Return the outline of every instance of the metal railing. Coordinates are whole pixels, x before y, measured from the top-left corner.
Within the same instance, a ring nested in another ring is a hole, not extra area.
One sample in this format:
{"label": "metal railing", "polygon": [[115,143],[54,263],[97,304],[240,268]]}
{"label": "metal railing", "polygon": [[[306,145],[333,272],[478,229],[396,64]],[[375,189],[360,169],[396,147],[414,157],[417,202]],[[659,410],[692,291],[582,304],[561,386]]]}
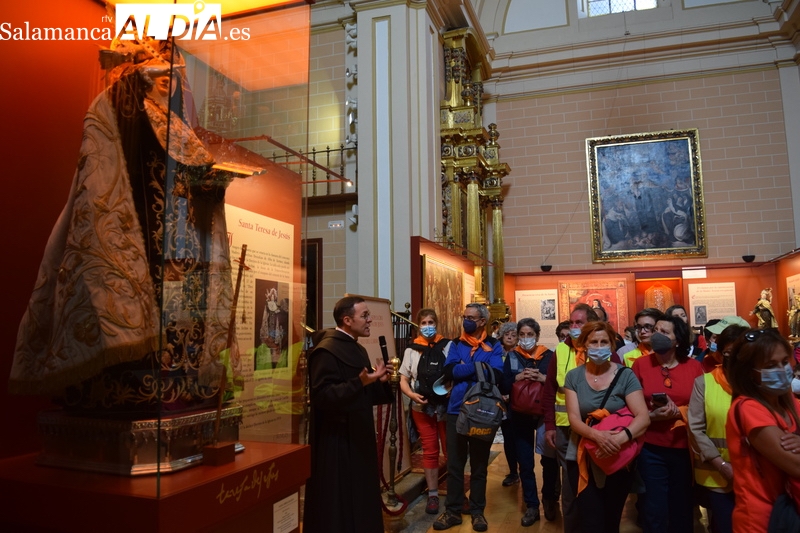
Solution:
{"label": "metal railing", "polygon": [[[323,149],[313,148],[307,152],[298,151],[302,156],[317,164],[330,170],[329,173],[300,159],[294,154],[285,151],[281,152],[274,152],[269,159],[277,164],[287,167],[301,175],[303,179],[303,193],[306,198],[326,197],[347,194],[356,193],[358,189],[358,167],[357,148],[340,144],[338,148],[327,146]],[[344,181],[335,176],[331,172],[335,173],[346,179]]]}
{"label": "metal railing", "polygon": [[398,359],[402,360],[405,350],[411,343],[415,325],[411,320],[410,304],[406,302],[404,311],[400,312],[392,311],[392,323],[395,342],[395,346]]}

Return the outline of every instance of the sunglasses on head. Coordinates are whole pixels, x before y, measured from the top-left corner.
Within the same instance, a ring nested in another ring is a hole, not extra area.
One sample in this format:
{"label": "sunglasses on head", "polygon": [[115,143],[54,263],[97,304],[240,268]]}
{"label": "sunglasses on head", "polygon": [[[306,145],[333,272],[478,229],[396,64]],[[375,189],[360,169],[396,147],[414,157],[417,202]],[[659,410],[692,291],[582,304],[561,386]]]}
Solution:
{"label": "sunglasses on head", "polygon": [[749,331],[744,334],[744,338],[749,342],[753,342],[758,339],[761,335],[770,330],[767,329],[760,329],[762,330]]}

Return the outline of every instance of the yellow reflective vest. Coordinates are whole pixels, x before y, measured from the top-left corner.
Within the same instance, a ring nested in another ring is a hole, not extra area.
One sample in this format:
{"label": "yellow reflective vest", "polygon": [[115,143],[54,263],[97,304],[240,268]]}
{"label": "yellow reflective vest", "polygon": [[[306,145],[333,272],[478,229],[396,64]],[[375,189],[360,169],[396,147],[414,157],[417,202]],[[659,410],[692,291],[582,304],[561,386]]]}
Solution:
{"label": "yellow reflective vest", "polygon": [[569,426],[568,415],[567,416],[564,387],[566,374],[571,370],[577,367],[576,360],[576,350],[565,343],[559,343],[555,351],[557,371],[556,379],[558,387],[555,399],[555,418],[556,426]]}
{"label": "yellow reflective vest", "polygon": [[[706,423],[706,434],[719,451],[721,458],[726,462],[730,461],[726,438],[726,422],[732,399],[730,395],[718,383],[710,372],[703,375],[705,385],[704,404]],[[695,480],[700,485],[711,488],[728,488],[728,481],[710,463],[701,461],[696,457],[694,470]]]}
{"label": "yellow reflective vest", "polygon": [[626,367],[632,367],[634,362],[641,357],[652,352],[643,353],[640,348],[636,348],[623,354],[623,361]]}

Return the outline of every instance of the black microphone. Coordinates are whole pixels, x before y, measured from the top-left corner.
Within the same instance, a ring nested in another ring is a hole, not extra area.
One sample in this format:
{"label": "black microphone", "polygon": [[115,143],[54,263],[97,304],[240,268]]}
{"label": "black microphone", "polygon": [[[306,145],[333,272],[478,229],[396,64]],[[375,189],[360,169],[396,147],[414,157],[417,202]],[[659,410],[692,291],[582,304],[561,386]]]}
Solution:
{"label": "black microphone", "polygon": [[383,359],[385,365],[388,364],[389,360],[387,345],[386,338],[385,336],[379,336],[379,343]]}

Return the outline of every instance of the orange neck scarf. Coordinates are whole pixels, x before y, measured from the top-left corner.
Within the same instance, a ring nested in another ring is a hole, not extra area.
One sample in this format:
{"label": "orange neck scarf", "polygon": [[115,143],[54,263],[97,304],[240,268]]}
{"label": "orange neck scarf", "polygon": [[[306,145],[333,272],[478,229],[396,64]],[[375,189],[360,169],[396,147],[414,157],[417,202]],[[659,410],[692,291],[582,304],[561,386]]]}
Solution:
{"label": "orange neck scarf", "polygon": [[586,349],[584,348],[577,348],[576,351],[575,357],[576,367],[578,367],[585,364],[586,360]]}
{"label": "orange neck scarf", "polygon": [[423,346],[432,346],[444,338],[442,335],[437,333],[434,338],[430,340],[419,334],[411,343],[416,344]]}
{"label": "orange neck scarf", "polygon": [[538,361],[542,359],[545,351],[548,349],[544,346],[539,346],[537,345],[532,353],[529,353],[519,346],[516,346],[513,351],[514,351],[524,358],[527,359],[533,359],[534,361]]}
{"label": "orange neck scarf", "polygon": [[732,389],[722,368],[722,365],[717,365],[711,372],[712,375],[717,383],[730,395],[732,395]]}
{"label": "orange neck scarf", "polygon": [[462,333],[459,339],[464,342],[468,344],[472,347],[470,353],[472,357],[479,346],[485,351],[490,352],[491,348],[487,343],[483,342],[487,335],[485,330],[482,332],[480,337],[474,337],[463,332]]}
{"label": "orange neck scarf", "polygon": [[[589,467],[588,460],[585,449],[586,438],[584,437],[579,440],[577,454],[577,461],[579,468],[579,475],[578,494],[588,486],[589,476]],[[610,415],[609,411],[604,408],[602,409],[596,409],[589,414],[585,422],[588,426],[592,420],[599,421]]]}

